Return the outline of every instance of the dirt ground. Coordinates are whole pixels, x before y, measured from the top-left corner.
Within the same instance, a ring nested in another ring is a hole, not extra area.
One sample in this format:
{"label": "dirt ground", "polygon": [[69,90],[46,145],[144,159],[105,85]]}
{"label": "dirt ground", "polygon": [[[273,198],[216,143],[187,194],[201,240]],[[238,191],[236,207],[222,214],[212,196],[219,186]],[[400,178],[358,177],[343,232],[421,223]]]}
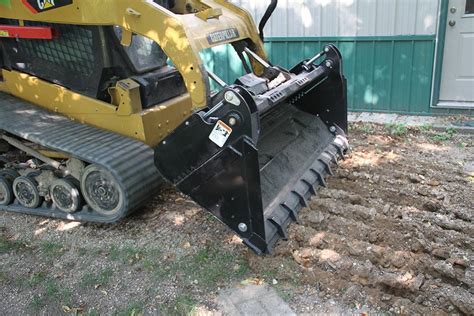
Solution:
{"label": "dirt ground", "polygon": [[166,189],[141,212],[115,225],[85,224],[5,213],[0,214],[0,314],[5,315],[39,314],[128,315],[153,314],[205,314],[219,311],[216,298],[222,290],[244,284],[269,284],[299,313],[331,312],[336,313],[436,314],[474,314],[474,136],[457,135],[454,131],[435,131],[428,127],[409,129],[398,125],[386,126],[356,124],[351,127],[350,140],[353,152],[340,165],[328,184],[301,214],[301,223],[291,225],[289,240],[280,242],[273,256],[257,257],[243,246],[238,238],[195,204],[171,189]]}

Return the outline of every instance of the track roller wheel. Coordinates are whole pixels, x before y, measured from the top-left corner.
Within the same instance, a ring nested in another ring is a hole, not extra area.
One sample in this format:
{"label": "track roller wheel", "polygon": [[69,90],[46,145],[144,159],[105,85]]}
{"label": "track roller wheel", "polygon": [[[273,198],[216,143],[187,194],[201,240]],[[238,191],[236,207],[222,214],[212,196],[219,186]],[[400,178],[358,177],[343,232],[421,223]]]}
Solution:
{"label": "track roller wheel", "polygon": [[0,205],[2,206],[6,206],[12,203],[14,199],[14,195],[12,185],[12,181],[6,177],[0,176]]}
{"label": "track roller wheel", "polygon": [[50,187],[50,194],[53,202],[57,208],[64,212],[69,213],[73,213],[78,211],[82,205],[82,201],[80,193],[78,188],[72,180],[66,179],[56,179]]}
{"label": "track roller wheel", "polygon": [[43,198],[39,194],[38,186],[35,180],[26,176],[22,176],[15,179],[13,183],[13,188],[14,194],[19,203],[23,206],[29,208],[35,208],[39,207],[42,202]]}
{"label": "track roller wheel", "polygon": [[89,165],[84,171],[81,181],[81,191],[87,203],[93,210],[102,215],[109,216],[113,216],[122,211],[125,201],[125,194],[120,184],[112,174],[106,170],[96,165]]}
{"label": "track roller wheel", "polygon": [[2,169],[4,170],[0,170],[0,176],[2,176],[10,180],[11,180],[12,183],[14,180],[15,179],[20,176],[18,172],[16,170],[12,169]]}

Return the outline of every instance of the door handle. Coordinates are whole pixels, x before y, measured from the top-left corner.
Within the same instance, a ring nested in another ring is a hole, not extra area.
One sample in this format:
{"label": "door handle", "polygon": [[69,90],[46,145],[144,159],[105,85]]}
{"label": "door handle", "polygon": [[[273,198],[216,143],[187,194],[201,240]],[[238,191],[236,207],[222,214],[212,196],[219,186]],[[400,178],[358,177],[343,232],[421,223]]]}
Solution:
{"label": "door handle", "polygon": [[452,20],[449,21],[449,26],[454,27],[456,25],[456,21]]}

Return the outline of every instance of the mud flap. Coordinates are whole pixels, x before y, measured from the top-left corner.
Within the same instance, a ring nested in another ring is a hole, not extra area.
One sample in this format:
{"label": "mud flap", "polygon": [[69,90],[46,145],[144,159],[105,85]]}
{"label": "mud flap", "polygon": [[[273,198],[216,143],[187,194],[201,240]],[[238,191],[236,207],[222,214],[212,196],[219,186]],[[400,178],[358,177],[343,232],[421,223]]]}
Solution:
{"label": "mud flap", "polygon": [[[298,213],[316,193],[317,186],[325,186],[325,176],[332,173],[331,166],[344,155],[348,147],[344,131],[347,125],[347,112],[345,85],[339,56],[332,57],[330,67],[320,65],[304,70],[303,63],[293,69],[294,78],[287,84],[257,96],[241,85],[230,86],[216,96],[212,107],[194,114],[159,145],[155,150],[155,163],[163,176],[180,190],[218,218],[241,236],[245,244],[258,254],[270,253],[279,238],[287,238],[287,228],[290,223],[298,220]],[[317,96],[322,91],[327,94]]]}

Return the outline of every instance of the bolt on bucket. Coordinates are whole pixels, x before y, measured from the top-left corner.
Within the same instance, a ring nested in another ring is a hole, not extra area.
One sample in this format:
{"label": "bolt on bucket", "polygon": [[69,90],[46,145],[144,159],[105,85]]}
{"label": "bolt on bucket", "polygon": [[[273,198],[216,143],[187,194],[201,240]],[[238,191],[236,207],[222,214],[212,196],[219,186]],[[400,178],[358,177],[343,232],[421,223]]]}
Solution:
{"label": "bolt on bucket", "polygon": [[[245,244],[258,254],[271,253],[279,238],[287,238],[287,228],[290,223],[298,220],[298,213],[316,193],[317,186],[325,186],[325,176],[332,173],[331,166],[343,157],[348,148],[346,137],[347,121],[346,81],[343,75],[341,55],[334,45],[327,45],[324,50],[313,58],[302,62],[289,71],[279,67],[271,67],[273,81],[250,74],[245,75],[213,97],[209,107],[195,113],[155,148],[155,163],[162,175],[171,183],[227,225],[240,236]],[[323,57],[322,63],[315,62]]]}

